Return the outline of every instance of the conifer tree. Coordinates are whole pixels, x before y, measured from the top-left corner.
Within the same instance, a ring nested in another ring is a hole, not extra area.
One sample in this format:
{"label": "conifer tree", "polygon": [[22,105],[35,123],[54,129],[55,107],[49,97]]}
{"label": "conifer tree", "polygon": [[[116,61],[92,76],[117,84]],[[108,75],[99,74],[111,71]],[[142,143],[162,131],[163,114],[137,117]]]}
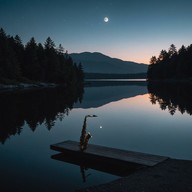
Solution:
{"label": "conifer tree", "polygon": [[67,50],[65,53],[63,46],[60,44],[58,48],[55,48],[55,44],[53,40],[49,37],[45,40],[44,47],[41,43],[37,44],[33,36],[25,46],[22,43],[21,38],[17,35],[14,37],[6,35],[5,31],[1,27],[0,32],[0,81],[13,80],[20,81],[27,80],[47,82],[56,83],[61,83],[65,85],[69,85],[71,83],[76,84],[80,81],[83,81],[83,70],[81,65],[78,66],[74,64],[72,58],[68,55]]}
{"label": "conifer tree", "polygon": [[40,71],[40,67],[37,51],[38,51],[38,47],[36,42],[33,36],[27,44],[25,48],[25,62],[23,70],[24,76],[25,76],[30,79],[33,80],[40,80],[39,77]]}
{"label": "conifer tree", "polygon": [[174,44],[173,43],[170,47],[168,53],[166,50],[162,50],[159,55],[159,56],[156,62],[155,60],[155,56],[151,57],[150,64],[148,68],[147,76],[148,80],[157,79],[187,79],[192,78],[192,45],[186,47],[183,45],[177,52],[177,50]]}

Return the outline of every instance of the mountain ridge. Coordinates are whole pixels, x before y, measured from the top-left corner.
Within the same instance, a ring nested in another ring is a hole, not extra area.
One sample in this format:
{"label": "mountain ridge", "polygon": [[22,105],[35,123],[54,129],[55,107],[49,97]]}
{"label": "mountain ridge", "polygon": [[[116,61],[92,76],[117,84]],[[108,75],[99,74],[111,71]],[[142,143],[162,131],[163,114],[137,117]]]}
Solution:
{"label": "mountain ridge", "polygon": [[72,58],[75,63],[81,63],[83,67],[85,73],[105,73],[112,74],[110,73],[121,74],[129,74],[142,73],[146,73],[147,71],[148,65],[146,64],[133,62],[131,61],[126,61],[116,58],[112,58],[99,52],[84,52],[80,53],[73,53],[69,54]]}

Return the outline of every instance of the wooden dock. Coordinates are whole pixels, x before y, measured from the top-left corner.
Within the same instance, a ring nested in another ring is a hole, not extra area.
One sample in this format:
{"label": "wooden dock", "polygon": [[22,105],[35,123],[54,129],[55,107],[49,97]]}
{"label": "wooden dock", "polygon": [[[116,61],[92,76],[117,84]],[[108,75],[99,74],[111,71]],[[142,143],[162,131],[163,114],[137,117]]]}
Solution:
{"label": "wooden dock", "polygon": [[113,148],[106,147],[98,145],[89,144],[87,150],[86,150],[82,152],[79,147],[79,142],[72,141],[68,140],[63,142],[51,145],[50,148],[57,151],[70,154],[76,157],[77,158],[82,158],[84,159],[89,158],[97,160],[104,159],[109,162],[114,162],[120,164],[130,163],[139,165],[148,166],[153,166],[169,158],[167,157],[166,157],[154,155],[144,153],[129,151]]}

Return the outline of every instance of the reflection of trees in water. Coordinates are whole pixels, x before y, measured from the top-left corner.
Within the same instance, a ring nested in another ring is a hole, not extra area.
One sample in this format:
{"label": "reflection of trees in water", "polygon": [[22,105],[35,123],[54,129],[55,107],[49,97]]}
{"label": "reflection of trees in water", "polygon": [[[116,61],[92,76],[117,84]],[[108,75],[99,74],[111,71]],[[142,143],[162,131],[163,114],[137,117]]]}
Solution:
{"label": "reflection of trees in water", "polygon": [[149,83],[148,85],[148,89],[150,96],[150,100],[152,104],[157,104],[157,102],[162,110],[166,110],[167,109],[171,115],[174,115],[177,110],[181,112],[182,114],[186,112],[187,113],[190,115],[192,115],[192,102],[191,98],[192,92],[192,84],[190,83],[161,83],[158,82],[154,83]]}
{"label": "reflection of trees in water", "polygon": [[65,116],[69,114],[70,111],[73,107],[74,103],[81,102],[83,93],[83,88],[54,88],[50,89],[46,89],[32,90],[13,92],[0,93],[0,142],[4,143],[8,137],[9,138],[12,135],[20,134],[25,123],[30,127],[32,131],[35,131],[38,125],[45,124],[45,125],[49,131],[54,125],[57,119],[62,120]]}

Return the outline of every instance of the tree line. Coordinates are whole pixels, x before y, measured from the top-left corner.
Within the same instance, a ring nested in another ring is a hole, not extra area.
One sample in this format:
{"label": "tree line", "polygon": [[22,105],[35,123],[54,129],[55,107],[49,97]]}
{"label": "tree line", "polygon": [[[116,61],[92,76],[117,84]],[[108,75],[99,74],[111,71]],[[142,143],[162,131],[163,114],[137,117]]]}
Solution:
{"label": "tree line", "polygon": [[67,53],[64,49],[61,44],[56,48],[54,41],[48,36],[43,46],[41,43],[37,43],[33,36],[24,46],[21,39],[17,34],[15,37],[6,34],[6,33],[1,27],[0,32],[0,83],[11,82],[28,82],[32,81],[39,82],[55,83],[59,83],[67,85],[71,83],[76,83],[83,82],[84,76],[83,69],[81,63],[77,65]]}
{"label": "tree line", "polygon": [[176,48],[174,44],[172,44],[168,50],[169,51],[163,50],[161,50],[161,51],[158,58],[156,56],[152,56],[150,60],[150,64],[148,68],[147,76],[148,80],[155,80],[160,79],[158,80],[167,79],[191,79],[192,77],[192,43],[190,46],[186,47],[183,45],[178,51]]}

